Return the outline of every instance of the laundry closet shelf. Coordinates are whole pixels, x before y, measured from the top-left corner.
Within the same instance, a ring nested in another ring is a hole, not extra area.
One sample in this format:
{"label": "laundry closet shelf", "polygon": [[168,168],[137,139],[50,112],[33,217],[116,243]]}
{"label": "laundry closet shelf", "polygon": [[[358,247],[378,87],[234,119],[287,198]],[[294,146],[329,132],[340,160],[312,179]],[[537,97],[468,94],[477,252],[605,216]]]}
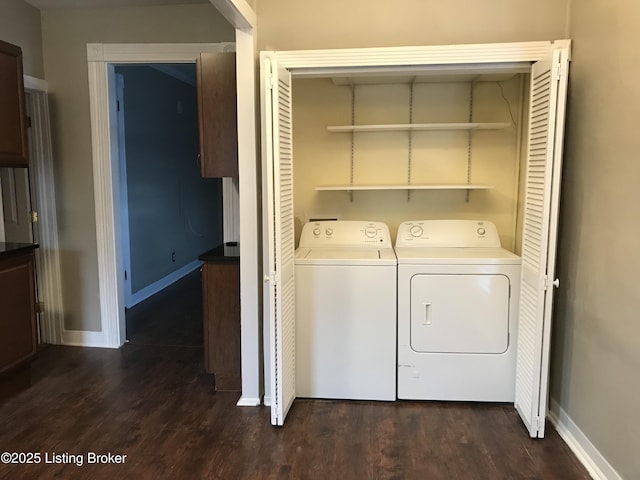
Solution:
{"label": "laundry closet shelf", "polygon": [[320,185],[315,187],[315,191],[352,191],[381,190],[484,190],[494,188],[493,185],[479,184],[413,184],[409,185],[405,184],[383,185],[363,185]]}
{"label": "laundry closet shelf", "polygon": [[458,130],[497,130],[509,128],[511,123],[485,123],[473,122],[471,123],[434,123],[412,124],[384,124],[352,125],[328,126],[327,130],[332,133],[357,132],[382,132],[405,131],[435,131]]}

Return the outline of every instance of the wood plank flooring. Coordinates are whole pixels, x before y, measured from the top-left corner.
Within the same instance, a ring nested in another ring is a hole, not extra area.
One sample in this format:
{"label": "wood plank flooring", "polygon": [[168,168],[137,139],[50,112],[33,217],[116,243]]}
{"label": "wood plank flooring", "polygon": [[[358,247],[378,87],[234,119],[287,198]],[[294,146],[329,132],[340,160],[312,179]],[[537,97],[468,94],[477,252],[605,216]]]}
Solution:
{"label": "wood plank flooring", "polygon": [[[0,465],[0,479],[112,479],[125,478],[158,479],[483,479],[588,479],[587,473],[552,428],[544,440],[530,440],[511,406],[424,402],[401,402],[389,403],[346,401],[296,400],[284,427],[278,428],[269,425],[269,410],[265,407],[236,407],[237,394],[213,391],[210,376],[204,373],[200,348],[127,345],[119,350],[51,346],[44,349],[32,367],[33,386],[0,404],[0,451],[42,453],[43,463],[28,465]],[[128,455],[124,464],[87,465],[87,452]],[[44,464],[44,454],[82,454],[83,464]]]}
{"label": "wood plank flooring", "polygon": [[[135,330],[132,342],[117,350],[53,346],[44,348],[32,366],[32,387],[3,400],[0,390],[0,452],[40,453],[41,464],[0,464],[0,479],[199,479],[242,480],[319,479],[362,480],[543,479],[573,480],[590,478],[585,470],[551,427],[543,440],[530,440],[512,406],[432,402],[380,402],[296,400],[283,428],[271,427],[268,407],[235,407],[238,393],[214,391],[211,376],[204,372],[202,346],[197,346],[197,329],[192,319],[200,307],[190,299],[197,277],[188,278],[139,306],[137,327],[151,326]],[[88,464],[88,453],[126,455],[123,464]],[[44,463],[50,459],[82,460],[82,466],[71,463]],[[191,333],[179,332],[181,325]]]}
{"label": "wood plank flooring", "polygon": [[201,271],[197,269],[163,290],[131,308],[126,311],[126,321],[127,339],[129,343],[141,345],[165,345],[202,346],[204,341],[203,332],[203,309]]}

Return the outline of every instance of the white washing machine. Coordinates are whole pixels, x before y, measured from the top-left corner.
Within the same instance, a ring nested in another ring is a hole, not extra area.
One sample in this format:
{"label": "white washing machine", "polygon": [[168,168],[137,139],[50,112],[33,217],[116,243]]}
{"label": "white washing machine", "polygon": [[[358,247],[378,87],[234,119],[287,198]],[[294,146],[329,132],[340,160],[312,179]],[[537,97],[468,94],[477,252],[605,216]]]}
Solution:
{"label": "white washing machine", "polygon": [[369,400],[396,400],[396,259],[387,225],[379,222],[353,221],[324,221],[304,224],[295,259],[296,313],[296,397]]}
{"label": "white washing machine", "polygon": [[502,248],[495,225],[487,221],[459,220],[406,221],[399,226],[396,242],[396,253],[398,262],[398,399],[514,402],[518,305],[521,258]]}

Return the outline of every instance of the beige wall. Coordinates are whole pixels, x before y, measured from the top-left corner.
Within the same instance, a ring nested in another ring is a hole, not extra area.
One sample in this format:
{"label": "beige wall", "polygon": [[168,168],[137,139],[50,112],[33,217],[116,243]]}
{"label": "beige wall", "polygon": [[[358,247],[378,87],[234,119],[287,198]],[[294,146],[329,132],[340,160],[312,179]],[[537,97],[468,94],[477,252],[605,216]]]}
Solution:
{"label": "beige wall", "polygon": [[[640,216],[636,212],[640,197],[635,184],[640,176],[638,121],[640,112],[640,52],[637,48],[637,26],[640,22],[640,6],[634,2],[586,0],[573,2],[567,16],[568,2],[491,1],[485,2],[454,0],[447,2],[412,0],[403,2],[353,1],[298,2],[294,0],[257,1],[259,49],[289,50],[294,49],[493,42],[570,38],[574,40],[570,82],[558,266],[561,287],[557,290],[553,333],[551,395],[624,479],[640,478],[640,431],[637,420],[637,409],[640,404],[640,323],[637,316],[640,305]],[[346,175],[341,165],[335,167]]]}
{"label": "beige wall", "polygon": [[86,43],[178,43],[234,41],[234,31],[211,5],[186,5],[180,6],[84,9],[55,9],[42,11],[42,24],[46,78],[49,83],[50,91],[59,224],[65,311],[65,329],[100,331],[96,240],[88,83]]}
{"label": "beige wall", "polygon": [[558,266],[561,283],[557,293],[552,365],[552,396],[571,417],[625,480],[640,478],[640,425],[638,419],[640,395],[640,216],[638,209],[640,198],[637,182],[640,177],[638,121],[640,114],[640,52],[637,47],[640,4],[621,0],[583,0],[573,3],[570,19],[570,36],[574,39],[573,58],[571,68]]}
{"label": "beige wall", "polygon": [[22,0],[0,0],[0,39],[21,47],[23,55],[23,68],[25,74],[39,78],[43,78],[44,74],[40,14],[39,10],[33,7]]}
{"label": "beige wall", "polygon": [[[302,225],[311,215],[386,222],[394,239],[398,224],[403,221],[430,218],[466,218],[490,220],[497,224],[504,247],[514,250],[518,188],[517,125],[499,130],[474,131],[471,135],[471,183],[494,185],[494,189],[472,191],[467,202],[465,190],[413,190],[408,200],[406,190],[354,192],[352,202],[349,193],[342,191],[315,191],[317,185],[350,184],[351,133],[328,133],[328,125],[351,125],[351,86],[334,84],[330,78],[293,80],[294,173],[296,232],[298,236]],[[412,134],[411,184],[463,184],[467,182],[468,131],[419,131]],[[406,184],[408,176],[408,132],[403,132],[356,133],[353,144],[354,184]],[[413,123],[452,123],[469,121],[469,82],[415,83],[413,90]],[[410,86],[406,83],[357,85],[355,89],[355,124],[400,124],[409,122]],[[473,121],[511,123],[510,108],[515,121],[519,121],[521,88],[520,75],[497,82],[479,82],[474,85]]]}
{"label": "beige wall", "polygon": [[494,42],[548,40],[564,37],[567,0],[489,0],[485,1],[467,0],[405,0],[398,2],[374,0],[318,0],[310,1],[288,0],[258,0],[257,5],[258,27],[258,49],[263,50],[282,50],[324,48],[336,48]]}

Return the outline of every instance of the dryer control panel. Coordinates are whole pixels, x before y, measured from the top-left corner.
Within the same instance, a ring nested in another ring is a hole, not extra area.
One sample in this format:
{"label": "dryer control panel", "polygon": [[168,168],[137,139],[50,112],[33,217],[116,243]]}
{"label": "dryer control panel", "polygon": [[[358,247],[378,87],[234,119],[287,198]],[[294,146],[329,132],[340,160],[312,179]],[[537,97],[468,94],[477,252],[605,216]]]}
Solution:
{"label": "dryer control panel", "polygon": [[303,248],[332,247],[353,247],[392,248],[392,243],[389,230],[387,225],[381,222],[339,220],[335,221],[331,221],[309,222],[303,226],[300,240],[299,247]]}
{"label": "dryer control panel", "polygon": [[481,220],[419,220],[403,222],[399,227],[395,247],[475,247],[501,248],[501,244],[496,227],[492,222]]}

